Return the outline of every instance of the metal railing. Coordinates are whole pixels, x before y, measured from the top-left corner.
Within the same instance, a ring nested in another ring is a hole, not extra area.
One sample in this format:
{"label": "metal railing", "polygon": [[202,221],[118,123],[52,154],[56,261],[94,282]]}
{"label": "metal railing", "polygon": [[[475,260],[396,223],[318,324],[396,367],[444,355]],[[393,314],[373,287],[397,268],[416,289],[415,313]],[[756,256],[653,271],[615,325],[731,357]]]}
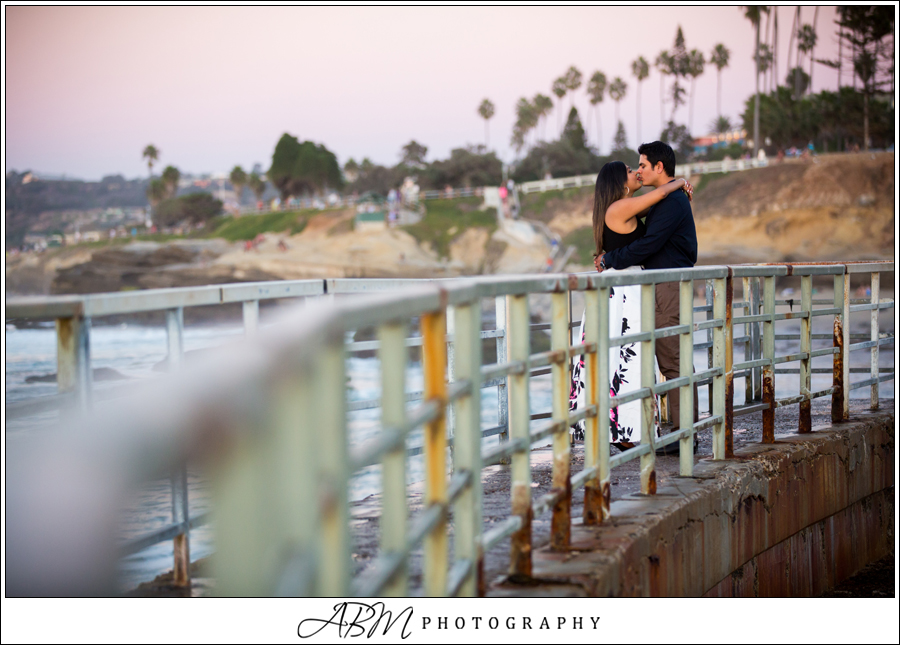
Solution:
{"label": "metal railing", "polygon": [[[184,471],[184,459],[195,454],[184,447],[216,435],[217,466],[211,470],[217,549],[217,591],[229,595],[407,595],[409,556],[420,544],[424,547],[423,590],[426,595],[474,595],[484,592],[481,563],[485,552],[511,537],[510,573],[531,575],[532,518],[552,509],[550,548],[565,549],[569,542],[572,491],[584,486],[584,523],[601,523],[610,516],[610,470],[639,458],[642,493],[656,493],[655,448],[678,441],[680,474],[692,475],[694,433],[712,427],[714,460],[732,456],[734,416],[761,412],[764,442],[773,442],[775,408],[800,404],[798,432],[809,432],[811,400],[831,395],[833,421],[848,419],[850,389],[872,387],[872,407],[878,407],[878,384],[895,376],[878,370],[878,349],[894,340],[879,331],[877,313],[895,305],[879,297],[880,273],[895,270],[892,262],[846,264],[727,266],[641,272],[438,280],[316,280],[7,301],[7,318],[57,317],[60,388],[75,391],[82,406],[90,406],[89,331],[91,316],[165,308],[172,356],[179,354],[183,306],[243,301],[246,330],[257,329],[259,299],[317,295],[332,301],[310,306],[220,359],[214,368],[185,366],[159,392],[148,394],[125,424],[113,414],[92,414],[71,459],[92,460],[111,433],[125,433],[126,440],[117,442],[116,464],[146,460],[136,472]],[[381,553],[361,576],[352,576],[347,486],[354,473],[372,464],[382,464]],[[345,361],[348,352],[377,349],[381,368],[381,431],[361,446],[348,444],[347,412],[379,405],[377,400],[347,403]],[[511,462],[511,516],[482,533],[481,468]],[[609,347],[641,342],[641,388],[624,396],[609,397]],[[640,284],[642,311],[639,332],[609,338],[609,292],[614,286]],[[173,525],[131,544],[143,546],[176,536],[176,579],[186,580],[187,530],[204,518],[189,518],[183,475],[173,485],[185,493],[173,509]],[[641,444],[611,457],[609,447],[610,408],[641,400]],[[530,446],[549,437],[553,443],[552,489],[539,499],[532,499]],[[678,335],[682,354],[679,377],[655,384],[653,365],[655,340]],[[656,284],[680,282],[680,325],[656,330],[654,326]],[[425,491],[422,511],[409,522],[406,485],[407,458],[418,451],[425,455]],[[678,392],[681,414],[675,430],[656,441],[653,433],[655,396]],[[577,355],[585,355],[587,405],[569,413],[569,365]],[[553,409],[532,414],[529,379],[550,371]],[[775,399],[776,366],[799,361],[799,394]],[[585,419],[585,468],[570,473],[570,424]],[[408,346],[420,345],[425,386],[421,393],[407,391]],[[498,387],[498,425],[483,429],[479,391],[485,387]],[[571,295],[581,291],[585,301],[585,342],[572,342]],[[831,388],[811,390],[812,359],[831,356]],[[867,350],[872,354],[869,378],[852,384],[849,352]],[[870,339],[850,344],[850,314],[871,311]],[[800,276],[800,303],[776,299],[775,279]],[[551,323],[530,325],[529,296],[551,299]],[[694,385],[711,386],[709,417],[693,421]],[[850,276],[870,273],[871,298],[865,303],[850,299]],[[816,275],[833,278],[834,299],[812,300],[812,280]],[[834,333],[827,339],[812,334],[812,319],[831,316]],[[531,352],[531,334],[550,328],[550,351]],[[711,365],[693,374],[692,359],[695,348],[711,350]],[[800,319],[800,334],[775,336],[776,321]],[[346,342],[348,331],[376,328],[378,341]],[[800,340],[800,351],[776,356],[775,339]],[[747,379],[746,404],[734,407],[734,377]],[[694,281],[708,282],[708,304],[694,307]],[[496,338],[496,361],[484,362],[482,340]],[[411,451],[406,443],[411,431],[424,428],[424,445]],[[484,329],[483,299],[493,301],[495,324]],[[447,527],[452,508],[455,552],[450,558]],[[734,346],[745,346],[745,361],[733,363]],[[695,345],[693,333],[706,330],[712,338]],[[14,529],[27,536],[30,524],[27,516]],[[735,282],[741,281],[743,300],[734,301]],[[482,445],[484,436],[499,435],[497,445]],[[185,403],[159,413],[173,397]],[[828,347],[813,349],[814,340],[831,340]],[[11,574],[12,589],[28,585]],[[743,337],[734,338],[735,326],[744,325]],[[38,568],[41,558],[22,558]],[[452,442],[452,470],[446,460]]]}
{"label": "metal railing", "polygon": [[[674,176],[678,177],[712,173],[740,171],[761,167],[769,166],[768,160],[750,159],[751,160],[738,159],[734,160],[707,162],[696,162],[676,165]],[[526,182],[517,185],[518,190],[526,194],[551,190],[559,190],[596,185],[597,174],[589,174],[577,176],[556,178]]]}

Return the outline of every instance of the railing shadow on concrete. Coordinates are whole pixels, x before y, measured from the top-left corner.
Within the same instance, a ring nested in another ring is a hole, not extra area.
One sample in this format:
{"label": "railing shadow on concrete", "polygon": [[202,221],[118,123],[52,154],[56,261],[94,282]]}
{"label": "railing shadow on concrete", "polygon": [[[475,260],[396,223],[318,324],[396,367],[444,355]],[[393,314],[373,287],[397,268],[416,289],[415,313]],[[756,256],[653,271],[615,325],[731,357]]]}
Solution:
{"label": "railing shadow on concrete", "polygon": [[[9,543],[8,588],[13,595],[110,593],[117,556],[174,538],[176,585],[189,583],[189,529],[208,518],[188,515],[186,461],[200,459],[211,482],[216,549],[216,592],[225,595],[408,595],[408,557],[422,544],[424,595],[483,595],[482,557],[504,538],[511,537],[510,574],[531,576],[532,518],[552,509],[550,548],[565,549],[570,539],[572,490],[585,486],[583,522],[602,523],[610,517],[610,469],[639,458],[642,494],[655,493],[655,449],[678,441],[681,476],[693,473],[693,434],[712,426],[714,460],[732,456],[734,416],[762,413],[764,443],[774,441],[774,409],[799,403],[799,433],[809,432],[811,400],[831,395],[834,422],[848,418],[850,390],[870,386],[872,407],[878,407],[878,384],[895,377],[878,369],[878,349],[894,340],[879,330],[878,311],[895,306],[880,296],[880,273],[895,270],[892,262],[720,266],[630,273],[525,276],[440,280],[309,280],[7,301],[7,318],[57,318],[59,391],[79,403],[85,414],[51,442],[32,437],[10,446]],[[170,356],[175,366],[182,351],[183,307],[242,301],[248,339],[198,365],[185,365],[137,397],[91,412],[89,321],[95,316],[166,309]],[[361,576],[352,576],[347,486],[352,474],[375,463],[382,466],[380,554]],[[120,492],[173,472],[173,523],[125,545],[110,539]],[[511,463],[511,515],[483,533],[480,474],[483,466]],[[349,352],[378,350],[381,373],[381,400],[347,402],[345,361]],[[641,388],[611,399],[607,357],[611,347],[641,342]],[[609,338],[609,289],[639,283],[642,303],[640,332]],[[641,444],[611,457],[609,447],[610,408],[634,400],[641,400]],[[532,500],[530,446],[550,437],[553,443],[553,486],[548,494]],[[655,339],[678,335],[681,343],[681,376],[655,384],[653,361]],[[326,300],[286,314],[263,334],[257,334],[260,299],[311,296]],[[679,281],[681,324],[656,330],[653,317],[656,284]],[[411,522],[407,512],[407,459],[418,451],[425,455],[424,508]],[[676,430],[657,441],[652,433],[655,396],[678,391],[681,414]],[[381,431],[366,444],[348,444],[347,411],[381,408]],[[587,406],[569,413],[570,364],[578,355],[585,355]],[[552,410],[532,415],[528,379],[550,372],[552,381]],[[774,381],[787,362],[799,362],[799,394],[776,400]],[[584,469],[570,473],[570,424],[586,420]],[[420,346],[425,387],[421,393],[407,390],[408,346]],[[498,388],[498,425],[483,429],[479,391],[486,386]],[[585,302],[585,342],[573,343],[570,295],[581,291]],[[776,299],[775,279],[791,275],[800,277],[800,302]],[[711,386],[709,417],[692,422],[694,384]],[[850,313],[871,313],[871,332],[864,342],[850,343]],[[850,351],[870,351],[869,378],[851,383]],[[529,296],[551,299],[551,323],[531,325]],[[849,298],[852,274],[869,274],[871,297],[864,301]],[[834,299],[813,300],[812,278],[833,282]],[[708,369],[692,373],[691,356],[696,348],[710,350]],[[822,315],[833,319],[832,335],[812,335],[812,319]],[[800,319],[800,335],[775,335],[776,321]],[[532,353],[532,332],[550,331],[550,350]],[[376,328],[378,341],[347,343],[348,332]],[[800,340],[800,351],[777,357],[774,340]],[[811,374],[824,371],[832,375],[832,387],[812,392]],[[734,378],[746,378],[744,405],[734,407]],[[707,305],[694,306],[694,281],[707,283]],[[496,360],[484,361],[482,339],[496,338]],[[416,428],[424,428],[424,445],[410,450],[406,440]],[[484,301],[494,305],[494,324],[485,330]],[[830,368],[812,368],[816,357],[832,357]],[[449,553],[448,528],[452,511],[455,552]],[[733,363],[734,346],[745,346],[744,362]],[[694,333],[706,330],[712,338],[694,344]],[[487,447],[482,439],[495,434],[500,443]],[[742,300],[734,301],[735,284],[741,284]]]}

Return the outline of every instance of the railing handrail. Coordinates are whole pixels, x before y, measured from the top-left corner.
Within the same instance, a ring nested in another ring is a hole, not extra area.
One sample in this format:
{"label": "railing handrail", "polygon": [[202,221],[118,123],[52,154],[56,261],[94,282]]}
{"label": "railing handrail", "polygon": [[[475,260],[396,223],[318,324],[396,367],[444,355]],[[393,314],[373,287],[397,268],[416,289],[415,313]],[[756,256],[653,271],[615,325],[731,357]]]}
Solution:
{"label": "railing handrail", "polygon": [[[879,338],[876,313],[894,302],[880,300],[875,275],[894,270],[893,262],[872,262],[855,265],[873,273],[872,303],[850,306],[848,263],[726,267],[718,266],[625,273],[597,273],[446,279],[431,281],[369,281],[369,287],[402,289],[338,300],[304,308],[302,316],[289,312],[261,338],[233,347],[231,351],[178,371],[168,382],[151,384],[146,395],[125,404],[112,403],[109,409],[84,421],[84,431],[60,443],[67,458],[93,463],[92,478],[99,472],[134,482],[152,477],[196,454],[196,446],[209,445],[210,419],[219,419],[216,443],[242,444],[259,435],[250,419],[258,419],[276,436],[280,430],[262,417],[254,398],[278,386],[278,379],[309,379],[301,373],[332,374],[319,380],[335,387],[329,396],[343,396],[344,382],[338,363],[348,331],[363,327],[391,328],[412,318],[422,319],[426,372],[434,370],[434,352],[446,351],[446,307],[454,307],[457,381],[442,394],[426,385],[423,406],[456,402],[464,413],[454,413],[457,429],[455,452],[474,454],[472,421],[465,421],[466,403],[480,387],[481,378],[466,352],[472,351],[481,330],[469,312],[478,310],[482,298],[505,299],[511,317],[505,321],[510,363],[490,367],[492,375],[508,375],[510,395],[509,439],[497,449],[474,458],[470,465],[511,455],[516,478],[533,439],[554,436],[554,453],[563,449],[560,437],[566,437],[570,416],[557,399],[569,387],[564,375],[572,350],[590,356],[606,356],[612,341],[603,332],[609,287],[639,283],[646,304],[652,302],[653,286],[661,282],[682,281],[682,313],[694,310],[692,280],[713,280],[715,294],[711,306],[701,307],[713,317],[702,323],[688,322],[669,330],[691,343],[694,329],[708,329],[715,335],[711,345],[716,361],[708,370],[665,384],[652,384],[652,375],[643,374],[642,389],[624,399],[637,399],[676,388],[686,389],[702,378],[713,379],[714,391],[712,417],[680,428],[658,446],[680,440],[682,452],[696,430],[714,424],[714,458],[725,458],[730,451],[730,415],[764,410],[764,442],[774,426],[774,409],[782,405],[801,404],[801,433],[811,399],[830,394],[844,404],[837,417],[848,413],[849,389],[871,386],[876,406],[878,382],[893,379],[893,373],[881,374],[877,367],[877,348],[894,340]],[[38,315],[88,316],[174,308],[219,302],[242,302],[246,303],[271,298],[358,292],[362,281],[312,280],[164,290],[157,292],[54,297],[45,299],[8,299],[7,317]],[[577,476],[564,475],[580,485],[596,486],[608,479],[608,468],[637,457],[652,470],[654,440],[649,433],[640,446],[610,459],[606,449],[609,397],[606,388],[599,387],[600,395],[575,416],[588,419],[592,438],[586,447],[585,470]],[[729,411],[724,406],[725,383],[738,371],[762,370],[767,379],[774,378],[776,364],[800,360],[801,395],[776,401],[773,389],[763,391],[763,403]],[[531,364],[549,365],[553,374],[554,408],[550,421],[531,431],[531,413],[520,402]],[[551,294],[553,309],[552,350],[535,356],[528,349],[527,295],[539,293]],[[514,516],[489,535],[472,534],[483,550],[510,534],[522,568],[530,551],[530,533],[514,503]],[[763,325],[762,358],[733,364],[726,349],[735,344],[733,325]],[[734,317],[730,283],[735,278],[765,281],[764,297],[756,314],[748,299],[744,306],[751,314]],[[774,322],[787,318],[801,319],[801,352],[779,358],[774,355]],[[833,350],[811,350],[810,320],[817,315],[831,315],[844,321]],[[321,410],[323,428],[331,427],[335,436],[324,439],[339,468],[330,476],[348,476],[342,411],[334,417]],[[569,291],[584,291],[587,300],[586,345],[572,342],[565,300]],[[800,311],[776,313],[775,276],[801,275]],[[827,354],[835,356],[835,387],[815,393],[809,390],[810,360]],[[834,275],[836,307],[815,309],[810,295],[812,275]],[[873,378],[851,385],[847,352],[857,349],[873,352]],[[443,415],[424,408],[418,418],[430,428],[424,451],[433,456],[447,441],[442,432]],[[848,317],[851,311],[873,311],[872,340],[850,345]],[[641,342],[651,361],[653,338],[659,333],[648,314],[640,332],[616,339],[616,343]],[[445,506],[479,488],[475,476],[452,485],[450,498],[441,493],[431,503]],[[434,532],[447,521],[435,515],[425,532],[427,549],[445,550]],[[585,512],[599,522],[608,514],[608,499],[597,498],[593,506],[586,501]],[[405,444],[397,437],[368,455],[396,456]],[[550,508],[561,500],[558,492],[535,502],[535,510]],[[334,575],[338,591],[346,594],[348,581],[346,568]],[[430,594],[443,590],[442,574],[431,572]],[[342,545],[323,545],[331,565],[341,568],[334,560]],[[471,580],[476,568],[469,563],[456,588]],[[604,383],[604,361],[597,361],[599,372],[587,378]],[[328,393],[318,381],[310,391]],[[586,456],[597,452],[600,437],[599,463]],[[338,492],[345,484],[323,482]],[[178,315],[169,320],[180,334]],[[565,540],[566,532],[554,533],[554,540]],[[682,458],[682,475],[691,468]],[[653,493],[651,480],[641,486]]]}

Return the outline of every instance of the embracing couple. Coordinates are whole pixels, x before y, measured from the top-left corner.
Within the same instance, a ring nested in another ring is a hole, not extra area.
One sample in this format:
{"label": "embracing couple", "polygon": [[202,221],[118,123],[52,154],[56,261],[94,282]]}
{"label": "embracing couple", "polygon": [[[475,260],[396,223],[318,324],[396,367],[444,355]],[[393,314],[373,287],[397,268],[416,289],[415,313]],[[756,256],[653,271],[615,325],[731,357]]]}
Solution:
{"label": "embracing couple", "polygon": [[[596,182],[593,213],[593,230],[595,246],[595,266],[598,271],[626,271],[693,267],[697,258],[697,237],[691,208],[692,188],[684,179],[674,177],[676,161],[674,152],[668,144],[658,141],[639,146],[640,160],[636,171],[618,160],[602,166]],[[640,388],[640,342],[610,349],[610,400]],[[640,332],[640,285],[610,288],[610,337]],[[640,441],[640,400],[610,409],[610,442],[622,450]],[[656,284],[655,328],[679,325],[679,282]],[[655,339],[656,360],[662,373],[668,380],[679,376],[679,335]],[[575,361],[569,407],[573,410],[584,406],[583,357]],[[668,426],[662,429],[656,420],[656,437],[679,427],[679,395],[676,389],[668,399]],[[678,441],[659,450],[658,454],[678,454]],[[694,423],[699,418],[696,385],[694,391]],[[655,189],[636,197],[638,189],[651,186]],[[579,422],[574,432],[583,437],[583,422]],[[584,343],[583,319],[581,337]]]}

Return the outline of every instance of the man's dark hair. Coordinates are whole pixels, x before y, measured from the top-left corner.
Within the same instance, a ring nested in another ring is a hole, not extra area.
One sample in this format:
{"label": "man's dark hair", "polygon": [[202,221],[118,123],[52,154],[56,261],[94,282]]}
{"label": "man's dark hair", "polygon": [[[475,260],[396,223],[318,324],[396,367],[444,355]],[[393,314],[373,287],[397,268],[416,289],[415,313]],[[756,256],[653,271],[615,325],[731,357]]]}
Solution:
{"label": "man's dark hair", "polygon": [[655,167],[658,162],[662,162],[664,170],[669,177],[674,177],[675,173],[676,159],[674,151],[669,145],[661,141],[653,141],[655,142],[641,144],[638,149],[639,155],[645,155],[651,166]]}

